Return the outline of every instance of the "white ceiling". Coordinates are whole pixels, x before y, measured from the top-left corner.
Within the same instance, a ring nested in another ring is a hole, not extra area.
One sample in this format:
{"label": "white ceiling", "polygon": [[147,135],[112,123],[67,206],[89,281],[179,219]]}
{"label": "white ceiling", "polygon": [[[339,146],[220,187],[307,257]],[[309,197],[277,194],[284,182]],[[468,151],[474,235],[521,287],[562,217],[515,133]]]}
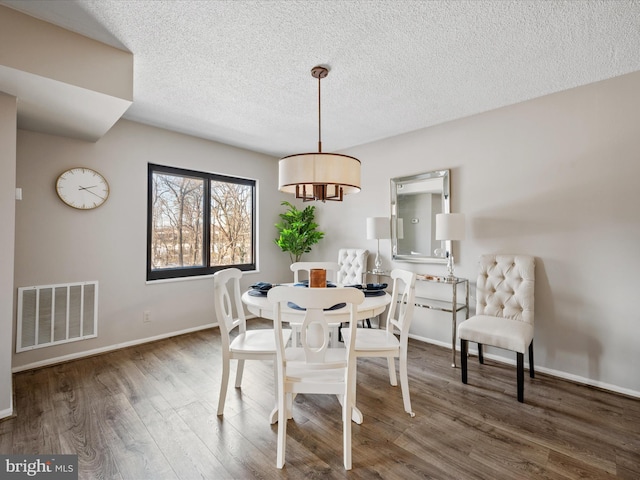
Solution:
{"label": "white ceiling", "polygon": [[0,0],[1,4],[134,53],[134,101],[125,114],[125,118],[277,156],[317,150],[317,82],[309,73],[317,63],[330,67],[329,76],[322,81],[322,138],[324,151],[336,151],[612,77],[640,70],[640,0],[500,0],[496,1],[308,0],[199,1],[87,0]]}

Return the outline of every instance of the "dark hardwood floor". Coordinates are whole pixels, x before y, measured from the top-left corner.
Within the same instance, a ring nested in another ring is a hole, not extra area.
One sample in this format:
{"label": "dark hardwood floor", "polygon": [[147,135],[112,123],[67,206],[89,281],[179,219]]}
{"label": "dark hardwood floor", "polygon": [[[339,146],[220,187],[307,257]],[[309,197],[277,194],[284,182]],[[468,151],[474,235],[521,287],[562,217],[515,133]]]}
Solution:
{"label": "dark hardwood floor", "polygon": [[[247,362],[242,390],[230,386],[223,418],[216,415],[220,375],[220,337],[217,328],[15,375],[16,417],[0,422],[0,454],[79,454],[79,479],[219,479],[342,478],[365,479],[571,479],[640,478],[640,400],[538,374],[534,380],[525,375],[525,404],[516,401],[515,367],[488,361],[481,367],[474,356],[469,363],[469,385],[461,384],[459,369],[450,368],[450,350],[410,340],[409,369],[411,396],[415,419],[403,412],[400,388],[390,386],[384,359],[360,359],[358,367],[358,404],[365,417],[363,425],[353,425],[353,471],[343,470],[340,407],[336,398],[316,394],[296,397],[293,421],[289,421],[286,465],[282,471],[274,467],[277,427],[266,420],[274,404],[272,369],[270,362]],[[270,322],[251,320],[251,328],[268,327]]]}

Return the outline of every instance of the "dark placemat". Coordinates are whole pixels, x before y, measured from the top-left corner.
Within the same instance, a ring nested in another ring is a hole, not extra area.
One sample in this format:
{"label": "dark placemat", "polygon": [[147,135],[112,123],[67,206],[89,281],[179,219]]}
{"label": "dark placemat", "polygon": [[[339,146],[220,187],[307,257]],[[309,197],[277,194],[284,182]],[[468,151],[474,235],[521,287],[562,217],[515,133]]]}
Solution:
{"label": "dark placemat", "polygon": [[350,287],[359,289],[365,291],[365,292],[370,291],[381,291],[387,288],[389,284],[385,283],[381,283],[383,284],[362,284],[346,285],[346,287]]}
{"label": "dark placemat", "polygon": [[[305,280],[294,284],[294,287],[308,287],[308,281]],[[337,286],[333,283],[329,281],[327,281],[326,287],[329,288],[333,288]]]}
{"label": "dark placemat", "polygon": [[266,297],[268,294],[268,290],[266,291],[252,289],[248,291],[248,295],[252,296],[261,297]]}
{"label": "dark placemat", "polygon": [[373,297],[382,296],[386,294],[387,293],[383,290],[363,290],[365,297]]}
{"label": "dark placemat", "polygon": [[253,290],[265,292],[265,293],[276,285],[266,282],[258,282],[250,286]]}
{"label": "dark placemat", "polygon": [[[336,310],[342,308],[346,307],[346,303],[341,303],[334,305],[331,307],[324,309],[324,311]],[[287,305],[290,308],[297,310],[306,311],[306,308],[301,307],[296,304],[292,302],[288,302]]]}

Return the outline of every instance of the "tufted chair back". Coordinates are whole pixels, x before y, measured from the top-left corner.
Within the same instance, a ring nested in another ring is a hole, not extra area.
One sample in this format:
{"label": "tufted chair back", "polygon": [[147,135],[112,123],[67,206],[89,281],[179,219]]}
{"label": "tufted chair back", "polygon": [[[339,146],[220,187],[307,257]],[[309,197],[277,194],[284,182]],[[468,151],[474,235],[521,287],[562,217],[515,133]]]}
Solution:
{"label": "tufted chair back", "polygon": [[341,284],[348,285],[362,284],[364,280],[364,274],[366,273],[367,267],[368,250],[364,249],[350,248],[341,248],[338,253],[338,260],[339,268],[337,276],[337,282]]}
{"label": "tufted chair back", "polygon": [[484,315],[507,318],[533,324],[534,318],[534,284],[535,266],[534,257],[523,255],[490,254],[480,256],[480,270],[477,281],[477,295],[476,315]]}

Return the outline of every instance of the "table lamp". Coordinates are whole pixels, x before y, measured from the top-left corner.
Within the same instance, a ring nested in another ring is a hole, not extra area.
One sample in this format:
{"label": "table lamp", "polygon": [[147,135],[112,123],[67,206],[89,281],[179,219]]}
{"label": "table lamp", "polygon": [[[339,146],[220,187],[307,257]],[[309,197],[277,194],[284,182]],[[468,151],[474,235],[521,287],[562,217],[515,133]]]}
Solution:
{"label": "table lamp", "polygon": [[[446,214],[436,214],[436,231],[435,236],[436,240],[452,241],[465,239],[465,218],[463,213],[448,213]],[[446,252],[448,260],[447,265],[448,274],[449,278],[455,278],[454,271],[454,262],[453,257],[452,248],[450,245]]]}
{"label": "table lamp", "polygon": [[379,253],[379,239],[390,239],[390,222],[388,217],[367,217],[367,239],[373,239],[377,240],[377,249],[375,261],[375,267],[372,273],[375,274],[380,274],[384,273],[381,267],[381,261]]}

